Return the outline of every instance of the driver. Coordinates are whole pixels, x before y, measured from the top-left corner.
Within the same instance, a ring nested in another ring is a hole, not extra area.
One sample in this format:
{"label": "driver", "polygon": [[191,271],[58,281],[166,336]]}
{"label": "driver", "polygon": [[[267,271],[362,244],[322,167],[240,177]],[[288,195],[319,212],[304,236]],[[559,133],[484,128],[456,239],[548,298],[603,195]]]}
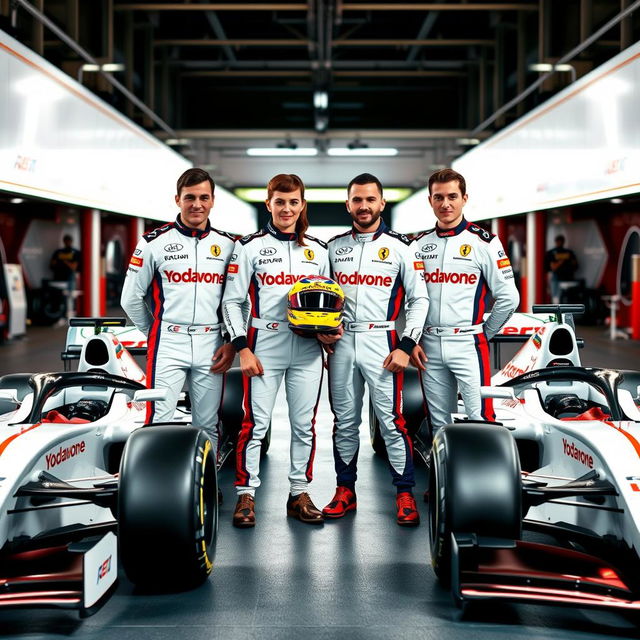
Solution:
{"label": "driver", "polygon": [[232,364],[234,353],[232,346],[223,342],[220,305],[225,283],[225,271],[233,253],[234,239],[232,235],[211,227],[209,217],[214,201],[214,182],[206,171],[192,167],[178,178],[175,202],[180,210],[175,220],[143,235],[131,258],[122,293],[121,306],[139,330],[148,335],[147,380],[149,387],[166,388],[167,399],[148,404],[147,422],[164,422],[172,420],[184,382],[188,378],[192,410],[192,423],[206,431],[212,443],[214,451],[218,451],[219,409],[223,390],[224,374]]}

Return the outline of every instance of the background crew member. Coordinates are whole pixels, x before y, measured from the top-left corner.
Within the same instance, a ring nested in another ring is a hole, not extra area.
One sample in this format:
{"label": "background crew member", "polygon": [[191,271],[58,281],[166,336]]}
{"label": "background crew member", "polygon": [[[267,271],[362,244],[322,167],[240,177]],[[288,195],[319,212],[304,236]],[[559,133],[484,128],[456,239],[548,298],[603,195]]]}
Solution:
{"label": "background crew member", "polygon": [[[266,206],[272,217],[265,228],[236,242],[234,257],[228,268],[228,282],[223,301],[224,317],[234,346],[238,352],[243,375],[245,415],[236,450],[236,483],[238,499],[232,523],[239,527],[255,526],[255,491],[260,484],[259,471],[261,442],[267,432],[278,390],[284,375],[291,430],[290,494],[287,504],[287,515],[308,523],[321,524],[324,518],[311,500],[307,489],[311,480],[316,441],[315,420],[323,369],[322,350],[317,340],[303,338],[289,330],[287,319],[287,294],[294,283],[306,275],[329,275],[326,244],[305,234],[308,224],[303,182],[295,174],[278,174],[267,185]],[[246,331],[242,308],[248,292],[251,305],[251,327]]]}
{"label": "background crew member", "polygon": [[[467,201],[466,184],[462,175],[450,169],[442,169],[429,178],[429,201],[438,221],[436,227],[416,237],[415,246],[423,260],[430,305],[420,346],[415,347],[412,361],[424,372],[424,362],[429,361],[422,380],[433,431],[451,422],[451,413],[457,411],[457,395],[460,390],[468,417],[472,420],[495,420],[492,399],[480,400],[480,386],[490,384],[489,340],[500,330],[518,306],[519,295],[514,283],[511,265],[498,238],[463,218],[463,208]],[[485,301],[489,292],[495,301],[487,320],[482,320],[488,307]]]}
{"label": "background crew member", "polygon": [[[333,276],[345,293],[344,334],[332,349],[329,359],[329,378],[331,407],[334,414],[334,458],[338,485],[333,500],[322,510],[326,517],[337,518],[356,508],[355,486],[364,385],[366,380],[386,446],[393,482],[397,489],[397,522],[402,525],[418,525],[419,516],[411,490],[415,483],[411,443],[401,411],[401,394],[404,370],[409,362],[409,355],[420,338],[428,303],[421,264],[415,262],[410,242],[406,237],[391,231],[380,217],[385,205],[381,182],[371,174],[361,174],[349,183],[346,205],[353,221],[353,229],[331,239],[328,246]],[[401,341],[395,330],[395,323],[406,297],[406,326]],[[319,336],[323,343],[327,338]]]}
{"label": "background crew member", "polygon": [[63,281],[67,282],[67,287],[70,294],[75,290],[76,282],[76,274],[79,270],[81,255],[80,251],[73,247],[73,239],[71,235],[67,234],[63,236],[63,247],[56,250],[52,255],[50,262],[50,267],[53,273],[53,281]]}
{"label": "background crew member", "polygon": [[192,424],[206,430],[216,451],[218,447],[218,414],[223,389],[224,373],[232,364],[235,351],[230,344],[223,344],[220,305],[225,282],[225,272],[234,248],[233,235],[212,228],[208,220],[214,201],[214,183],[208,173],[193,167],[178,178],[175,200],[180,212],[174,221],[143,235],[131,258],[122,293],[121,305],[138,329],[148,335],[147,368],[147,386],[167,388],[166,400],[148,404],[147,422],[163,422],[172,420],[180,392],[187,376],[192,407]]}
{"label": "background crew member", "polygon": [[564,235],[557,235],[555,239],[555,247],[549,250],[545,256],[545,270],[550,273],[550,283],[552,303],[556,304],[560,303],[561,291],[560,282],[571,281],[575,281],[575,273],[578,267],[578,262],[575,254],[572,250],[565,247],[565,239]]}

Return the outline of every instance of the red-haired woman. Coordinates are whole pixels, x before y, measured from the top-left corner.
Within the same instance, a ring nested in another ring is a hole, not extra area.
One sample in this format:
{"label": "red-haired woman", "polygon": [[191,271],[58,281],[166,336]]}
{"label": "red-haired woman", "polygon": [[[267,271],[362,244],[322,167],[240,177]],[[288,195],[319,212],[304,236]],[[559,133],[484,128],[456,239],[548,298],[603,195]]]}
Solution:
{"label": "red-haired woman", "polygon": [[[255,491],[260,484],[259,469],[261,442],[267,431],[279,387],[284,376],[292,432],[290,454],[290,493],[287,505],[287,514],[307,523],[323,523],[322,513],[313,505],[308,492],[315,450],[315,419],[323,368],[321,346],[315,339],[306,339],[292,332],[287,323],[287,295],[292,285],[303,276],[329,274],[328,256],[325,243],[305,234],[308,224],[303,182],[295,174],[278,174],[267,185],[266,206],[272,217],[265,228],[236,242],[234,255],[229,265],[223,304],[224,320],[240,359],[244,388],[244,419],[238,439],[236,455],[236,484],[238,499],[232,523],[239,527],[255,526]],[[242,310],[248,294],[251,304],[250,324],[246,329]]]}

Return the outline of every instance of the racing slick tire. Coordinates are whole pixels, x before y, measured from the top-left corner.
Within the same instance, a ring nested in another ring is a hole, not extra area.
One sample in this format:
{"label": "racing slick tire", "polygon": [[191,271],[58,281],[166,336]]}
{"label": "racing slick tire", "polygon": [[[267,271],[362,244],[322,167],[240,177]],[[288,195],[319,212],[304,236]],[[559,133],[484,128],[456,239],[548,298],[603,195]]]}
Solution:
{"label": "racing slick tire", "polygon": [[218,524],[218,498],[215,456],[209,439],[204,431],[193,427],[168,425],[143,428],[134,432],[127,441],[121,463],[118,502],[118,533],[121,562],[127,576],[133,584],[147,588],[178,589],[194,587],[205,581],[212,571]]}
{"label": "racing slick tire", "polygon": [[[404,371],[402,394],[403,399],[402,412],[409,435],[414,440],[426,416],[426,412],[421,380],[419,370],[412,368],[408,368]],[[369,406],[369,423],[370,441],[375,453],[386,459],[387,455],[386,446],[380,429],[380,425],[371,400]]]}
{"label": "racing slick tire", "polygon": [[520,465],[515,440],[506,428],[483,423],[450,424],[440,429],[434,438],[430,474],[429,535],[432,566],[439,581],[443,586],[449,586],[451,579],[451,533],[466,533],[484,536],[517,540],[522,536],[522,495]]}

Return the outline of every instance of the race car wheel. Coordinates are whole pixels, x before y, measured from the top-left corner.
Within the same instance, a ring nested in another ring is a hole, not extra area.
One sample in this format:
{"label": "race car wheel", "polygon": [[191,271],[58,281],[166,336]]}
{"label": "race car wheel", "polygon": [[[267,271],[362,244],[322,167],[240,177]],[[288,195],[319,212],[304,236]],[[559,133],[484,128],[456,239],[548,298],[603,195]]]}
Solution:
{"label": "race car wheel", "polygon": [[430,473],[429,532],[432,567],[442,585],[449,586],[451,578],[451,533],[472,533],[477,535],[511,539],[520,539],[522,527],[522,495],[519,459],[514,439],[504,427],[479,423],[446,425],[438,431],[433,443]]}
{"label": "race car wheel", "polygon": [[118,533],[122,565],[130,582],[148,588],[189,588],[204,582],[212,570],[217,531],[218,515],[216,465],[211,443],[204,431],[192,427],[171,425],[143,428],[134,432],[127,441],[121,464],[118,503]]}

